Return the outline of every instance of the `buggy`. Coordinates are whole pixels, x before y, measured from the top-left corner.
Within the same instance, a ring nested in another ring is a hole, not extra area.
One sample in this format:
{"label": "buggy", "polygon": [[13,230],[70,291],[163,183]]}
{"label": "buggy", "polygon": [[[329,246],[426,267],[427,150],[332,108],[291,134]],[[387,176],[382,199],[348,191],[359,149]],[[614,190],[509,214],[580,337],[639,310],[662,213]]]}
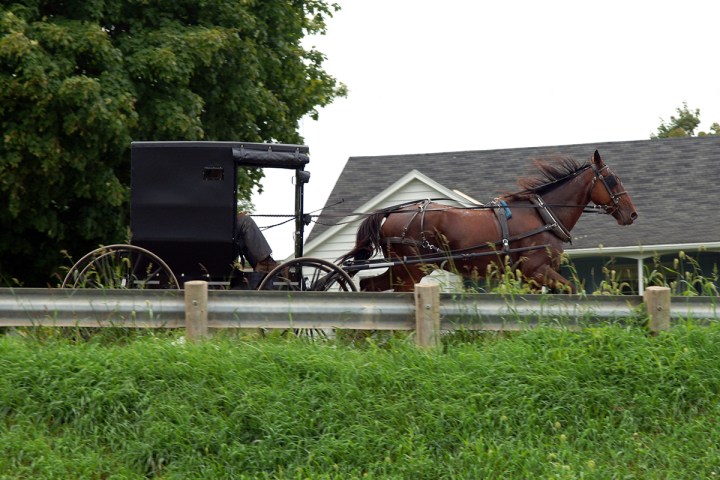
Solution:
{"label": "buggy", "polygon": [[[309,163],[308,147],[301,145],[211,141],[189,141],[185,142],[132,142],[131,147],[131,243],[103,246],[85,255],[70,268],[62,284],[65,288],[181,288],[185,282],[192,280],[206,280],[211,287],[233,289],[262,289],[325,290],[335,287],[345,290],[356,290],[349,276],[333,263],[318,259],[303,258],[304,229],[311,217],[303,212],[304,187],[311,177],[304,167]],[[246,271],[237,240],[237,168],[278,168],[295,170],[294,259],[281,265],[269,274]]]}

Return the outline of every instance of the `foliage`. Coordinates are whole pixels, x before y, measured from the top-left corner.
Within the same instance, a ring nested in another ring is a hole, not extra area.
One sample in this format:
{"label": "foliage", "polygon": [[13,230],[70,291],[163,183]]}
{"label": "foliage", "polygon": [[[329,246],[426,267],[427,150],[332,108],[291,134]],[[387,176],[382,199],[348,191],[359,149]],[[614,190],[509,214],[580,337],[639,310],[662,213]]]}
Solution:
{"label": "foliage", "polygon": [[[651,138],[664,138],[687,137],[695,136],[695,131],[700,123],[700,110],[696,109],[693,111],[688,108],[687,102],[683,102],[683,106],[676,109],[677,116],[671,116],[668,123],[661,119],[661,123],[659,127],[656,135],[651,135]],[[711,125],[709,134],[700,130],[697,136],[712,135],[720,135],[720,125],[716,122]]]}
{"label": "foliage", "polygon": [[593,295],[622,295],[629,291],[633,291],[632,285],[627,281],[621,280],[621,276],[618,271],[607,266],[602,267],[603,278],[600,282],[595,291],[592,292]]}
{"label": "foliage", "polygon": [[[537,281],[524,276],[520,268],[520,263],[526,260],[522,257],[516,264],[511,264],[509,256],[504,256],[502,267],[495,262],[491,262],[487,267],[485,274],[481,277],[475,270],[465,284],[466,292],[481,293],[512,294],[527,294],[548,292],[547,287],[540,286]],[[577,269],[567,254],[563,253],[560,257],[560,263],[567,271],[567,278],[578,292],[583,292],[585,288],[584,280],[580,278]],[[619,291],[610,291],[611,284],[609,283],[611,271],[607,269],[603,269],[607,282],[594,294],[620,294]],[[558,285],[552,293],[571,293],[570,287]]]}
{"label": "foliage", "polygon": [[712,272],[704,273],[698,261],[686,253],[681,251],[673,261],[671,266],[664,265],[658,256],[653,257],[653,266],[645,265],[644,274],[648,286],[659,286],[670,287],[672,295],[683,296],[719,296],[718,285],[720,281],[720,276],[717,265],[714,266]]}
{"label": "foliage", "polygon": [[[6,281],[14,277],[32,285],[44,284],[62,262],[61,249],[77,257],[102,243],[126,242],[128,219],[129,149],[131,140],[223,140],[301,142],[297,122],[305,115],[317,117],[318,110],[346,90],[322,69],[323,54],[300,45],[304,35],[324,33],[325,21],[338,7],[323,0],[242,2],[228,0],[147,2],[139,0],[105,2],[28,0],[22,2],[0,1],[0,194],[5,200],[0,208],[0,274]],[[254,170],[240,173],[240,198],[247,200],[262,178],[262,171]]]}
{"label": "foliage", "polygon": [[0,337],[3,374],[0,380],[0,477],[9,478],[433,478],[712,478],[720,474],[720,431],[717,427],[720,387],[720,327],[684,324],[653,338],[643,330],[610,325],[577,332],[545,328],[470,343],[454,342],[444,352],[428,353],[401,341],[362,350],[329,343],[311,343],[275,338],[262,341],[213,340],[193,345],[162,336],[139,337],[122,344]]}

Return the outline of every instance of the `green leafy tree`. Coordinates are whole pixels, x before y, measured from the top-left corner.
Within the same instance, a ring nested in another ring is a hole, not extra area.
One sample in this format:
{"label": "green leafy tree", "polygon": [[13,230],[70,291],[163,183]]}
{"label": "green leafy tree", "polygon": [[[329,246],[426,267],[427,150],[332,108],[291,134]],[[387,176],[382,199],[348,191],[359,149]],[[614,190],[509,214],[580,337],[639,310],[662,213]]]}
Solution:
{"label": "green leafy tree", "polygon": [[[173,0],[120,0],[113,2],[78,0],[29,0],[18,2],[0,0],[0,199],[0,282],[15,281],[27,286],[55,283],[51,276],[68,263],[62,256],[63,249],[75,258],[101,243],[124,242],[128,238],[129,150],[131,140],[225,140],[299,142],[298,121],[307,114],[317,119],[317,110],[345,93],[345,88],[323,70],[324,55],[300,44],[306,35],[325,33],[325,20],[339,8],[322,0],[289,1]],[[248,200],[254,187],[261,188],[261,170],[242,170],[239,180],[241,200]]]}
{"label": "green leafy tree", "polygon": [[[688,137],[695,136],[695,131],[700,124],[700,110],[696,109],[693,111],[688,108],[687,102],[683,102],[683,106],[676,109],[677,116],[671,116],[668,124],[662,119],[656,135],[651,135],[651,138],[665,138]],[[711,135],[720,135],[720,125],[716,122],[711,125],[709,133],[701,131],[697,134],[698,136]]]}

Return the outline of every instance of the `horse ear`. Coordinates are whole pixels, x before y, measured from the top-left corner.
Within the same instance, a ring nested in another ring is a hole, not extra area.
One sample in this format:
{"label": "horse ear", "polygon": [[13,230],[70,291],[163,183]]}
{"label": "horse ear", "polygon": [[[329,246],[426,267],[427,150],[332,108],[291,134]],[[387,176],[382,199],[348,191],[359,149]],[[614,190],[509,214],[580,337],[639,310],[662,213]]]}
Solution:
{"label": "horse ear", "polygon": [[594,163],[598,165],[602,165],[603,163],[603,162],[597,149],[596,149],[593,156],[593,163]]}

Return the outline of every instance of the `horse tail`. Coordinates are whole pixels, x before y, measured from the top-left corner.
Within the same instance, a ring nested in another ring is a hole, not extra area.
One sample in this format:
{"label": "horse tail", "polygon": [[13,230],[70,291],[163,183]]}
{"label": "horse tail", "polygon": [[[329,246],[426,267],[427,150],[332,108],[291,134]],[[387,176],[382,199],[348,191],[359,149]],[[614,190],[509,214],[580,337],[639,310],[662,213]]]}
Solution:
{"label": "horse tail", "polygon": [[380,239],[382,222],[388,213],[382,211],[373,213],[369,216],[360,224],[357,234],[355,247],[350,251],[338,259],[337,262],[356,261],[362,261],[370,259],[373,255],[381,250],[381,244]]}

